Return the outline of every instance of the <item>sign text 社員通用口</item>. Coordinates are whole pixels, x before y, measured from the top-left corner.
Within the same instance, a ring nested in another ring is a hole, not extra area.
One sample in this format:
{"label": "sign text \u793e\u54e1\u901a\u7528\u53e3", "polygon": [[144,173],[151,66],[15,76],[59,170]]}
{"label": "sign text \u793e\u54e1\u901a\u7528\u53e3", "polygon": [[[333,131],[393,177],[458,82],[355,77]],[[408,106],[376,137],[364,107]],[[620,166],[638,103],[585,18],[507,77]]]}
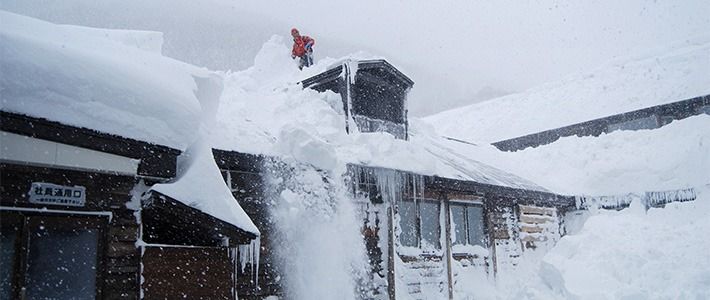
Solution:
{"label": "sign text \u793e\u54e1\u901a\u7528\u53e3", "polygon": [[83,207],[85,204],[86,194],[85,187],[79,186],[63,186],[49,183],[39,182],[33,182],[29,192],[29,202],[36,204],[64,205],[67,206],[78,206]]}

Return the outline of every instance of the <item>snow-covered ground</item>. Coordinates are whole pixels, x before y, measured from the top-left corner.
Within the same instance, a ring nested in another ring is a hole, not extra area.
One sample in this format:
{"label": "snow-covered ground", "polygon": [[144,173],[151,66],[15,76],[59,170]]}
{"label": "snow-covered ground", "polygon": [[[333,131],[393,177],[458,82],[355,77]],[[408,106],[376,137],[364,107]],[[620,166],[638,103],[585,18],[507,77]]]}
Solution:
{"label": "snow-covered ground", "polygon": [[697,200],[691,202],[673,203],[663,208],[652,208],[646,212],[640,204],[621,211],[602,211],[588,218],[581,231],[563,237],[543,259],[542,274],[548,284],[558,289],[566,289],[570,296],[574,295],[583,299],[710,299],[710,263],[708,251],[710,244],[707,233],[710,229],[710,219],[706,216],[710,209],[710,185],[700,188]]}

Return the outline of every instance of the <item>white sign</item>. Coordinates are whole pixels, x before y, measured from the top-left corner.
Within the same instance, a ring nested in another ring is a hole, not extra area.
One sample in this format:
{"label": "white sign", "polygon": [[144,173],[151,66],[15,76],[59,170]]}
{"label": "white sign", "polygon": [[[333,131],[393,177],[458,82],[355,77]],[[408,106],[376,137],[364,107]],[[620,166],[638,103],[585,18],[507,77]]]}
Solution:
{"label": "white sign", "polygon": [[71,187],[41,182],[33,182],[29,194],[29,203],[74,206],[78,206],[83,207],[85,204],[85,187],[81,186],[75,186]]}

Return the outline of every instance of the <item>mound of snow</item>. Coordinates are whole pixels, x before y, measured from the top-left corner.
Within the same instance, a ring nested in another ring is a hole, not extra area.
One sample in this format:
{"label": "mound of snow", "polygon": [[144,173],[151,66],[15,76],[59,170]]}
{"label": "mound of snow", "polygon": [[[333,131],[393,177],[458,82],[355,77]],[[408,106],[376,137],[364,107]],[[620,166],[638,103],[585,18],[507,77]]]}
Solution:
{"label": "mound of snow", "polygon": [[506,96],[444,112],[425,118],[427,122],[433,124],[442,135],[471,141],[494,142],[573,124],[611,115],[710,94],[710,35],[692,39],[692,46],[686,46],[670,51],[664,55],[618,63],[611,63],[590,73],[578,74],[563,80],[543,85],[525,92]]}
{"label": "mound of snow", "polygon": [[668,204],[664,209],[651,209],[646,213],[642,207],[634,207],[620,211],[602,211],[588,219],[578,234],[565,236],[558,243],[545,257],[546,271],[561,279],[564,286],[571,294],[577,295],[583,299],[710,299],[710,262],[707,258],[710,241],[707,237],[707,233],[710,229],[710,219],[706,216],[710,208],[710,186],[706,186],[698,195],[697,201]]}
{"label": "mound of snow", "polygon": [[0,68],[3,74],[0,78],[0,102],[4,111],[42,118],[73,126],[89,128],[103,132],[163,145],[183,150],[195,140],[200,121],[200,104],[195,94],[199,92],[194,78],[209,78],[210,72],[163,56],[159,53],[162,43],[161,33],[96,29],[76,26],[58,25],[1,11],[0,44]]}

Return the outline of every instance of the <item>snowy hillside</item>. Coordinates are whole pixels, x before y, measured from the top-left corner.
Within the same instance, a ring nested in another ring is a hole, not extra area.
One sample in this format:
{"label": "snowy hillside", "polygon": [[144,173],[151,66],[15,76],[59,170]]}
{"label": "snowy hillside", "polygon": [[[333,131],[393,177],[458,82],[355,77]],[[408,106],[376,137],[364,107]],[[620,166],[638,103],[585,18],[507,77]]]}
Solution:
{"label": "snowy hillside", "polygon": [[594,71],[574,75],[562,80],[542,85],[522,93],[502,97],[433,115],[423,119],[432,124],[442,135],[475,142],[494,142],[620,113],[710,94],[710,36],[706,35],[684,41],[683,45],[689,41],[691,46],[670,46],[656,56],[612,62]]}

